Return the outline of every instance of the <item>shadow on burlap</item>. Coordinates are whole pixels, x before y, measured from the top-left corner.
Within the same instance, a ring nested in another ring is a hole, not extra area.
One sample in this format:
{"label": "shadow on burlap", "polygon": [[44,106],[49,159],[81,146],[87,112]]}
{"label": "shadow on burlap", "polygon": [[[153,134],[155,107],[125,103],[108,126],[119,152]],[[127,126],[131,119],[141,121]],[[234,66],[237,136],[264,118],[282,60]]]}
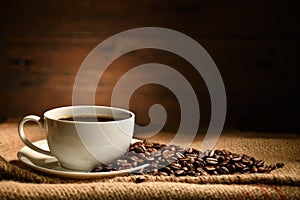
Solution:
{"label": "shadow on burlap", "polygon": [[[136,179],[141,175],[128,175],[91,179],[69,179],[46,174],[40,172],[29,168],[16,159],[16,153],[23,145],[19,139],[16,128],[17,124],[0,124],[0,180],[0,199],[11,199],[15,198],[26,199],[38,199],[42,198],[49,199],[89,199],[93,198],[102,199],[112,198],[113,199],[204,199],[208,198],[221,199],[300,199],[300,171],[299,152],[300,136],[296,134],[279,134],[243,133],[235,131],[225,132],[219,140],[215,148],[220,149],[226,149],[238,153],[244,153],[259,159],[265,160],[267,164],[274,164],[278,162],[283,162],[286,167],[273,171],[268,174],[244,174],[192,177],[156,176],[144,175],[145,181],[141,183],[136,183]],[[35,128],[29,128],[28,135],[32,141],[43,139],[43,135],[36,132]],[[153,138],[154,141],[163,142],[168,140],[170,134],[165,134],[157,138]],[[201,144],[201,139],[196,139],[192,146],[198,148]]]}

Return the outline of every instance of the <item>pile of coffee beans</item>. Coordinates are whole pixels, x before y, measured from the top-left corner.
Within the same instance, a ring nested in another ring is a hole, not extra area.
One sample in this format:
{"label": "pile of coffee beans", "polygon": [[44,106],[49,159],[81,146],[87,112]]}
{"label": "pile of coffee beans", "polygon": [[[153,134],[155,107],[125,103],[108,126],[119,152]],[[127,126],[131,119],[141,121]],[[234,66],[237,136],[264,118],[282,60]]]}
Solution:
{"label": "pile of coffee beans", "polygon": [[149,164],[149,166],[133,173],[138,174],[147,174],[169,176],[169,175],[182,176],[220,175],[222,174],[266,173],[278,168],[282,168],[285,164],[281,163],[274,164],[266,165],[263,160],[258,160],[253,157],[243,154],[232,153],[232,152],[225,150],[209,150],[202,152],[194,148],[185,148],[175,145],[168,145],[157,143],[148,142],[145,140],[131,144],[127,153],[121,158],[108,165],[96,167],[92,172],[103,172],[127,169],[139,166],[145,164]]}

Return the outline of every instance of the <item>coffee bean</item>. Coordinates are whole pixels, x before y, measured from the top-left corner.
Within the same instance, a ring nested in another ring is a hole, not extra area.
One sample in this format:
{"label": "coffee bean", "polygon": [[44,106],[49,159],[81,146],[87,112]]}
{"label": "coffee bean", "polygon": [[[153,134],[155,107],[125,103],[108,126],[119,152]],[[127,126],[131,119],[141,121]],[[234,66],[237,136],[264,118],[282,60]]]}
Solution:
{"label": "coffee bean", "polygon": [[204,150],[204,156],[207,157],[209,156],[210,150],[206,150],[205,152]]}
{"label": "coffee bean", "polygon": [[282,163],[277,163],[276,166],[277,168],[281,168],[285,165]]}
{"label": "coffee bean", "polygon": [[118,158],[117,163],[127,163],[127,160],[123,160],[119,159]]}
{"label": "coffee bean", "polygon": [[147,143],[143,145],[148,149],[148,148],[152,148],[153,147],[153,143]]}
{"label": "coffee bean", "polygon": [[144,156],[150,156],[152,154],[148,151],[147,150],[144,154],[146,155]]}
{"label": "coffee bean", "polygon": [[140,153],[144,153],[146,150],[147,149],[143,146],[140,146],[138,149]]}
{"label": "coffee bean", "polygon": [[243,169],[242,167],[241,173],[245,173],[250,172],[250,168],[248,167],[244,167]]}
{"label": "coffee bean", "polygon": [[190,163],[189,163],[187,167],[189,171],[194,171],[194,165]]}
{"label": "coffee bean", "polygon": [[222,166],[226,166],[230,161],[231,160],[227,159],[223,161],[220,165]]}
{"label": "coffee bean", "polygon": [[263,173],[267,171],[265,167],[258,167],[257,169],[259,173]]}
{"label": "coffee bean", "polygon": [[155,156],[153,157],[158,158],[162,156],[161,152],[159,151],[155,151],[150,154],[150,155]]}
{"label": "coffee bean", "polygon": [[132,167],[133,166],[129,163],[121,163],[120,166],[121,167],[124,169],[128,169]]}
{"label": "coffee bean", "polygon": [[169,174],[170,174],[171,170],[169,167],[164,167],[160,169],[161,172],[165,172]]}
{"label": "coffee bean", "polygon": [[236,166],[234,165],[228,165],[228,167],[227,168],[231,171],[229,172],[234,173],[236,168]]}
{"label": "coffee bean", "polygon": [[182,165],[186,165],[187,164],[187,160],[188,161],[190,160],[187,158],[181,158],[177,161]]}
{"label": "coffee bean", "polygon": [[218,163],[222,163],[225,159],[225,157],[223,156],[218,155],[216,158],[217,158],[218,162]]}
{"label": "coffee bean", "polygon": [[184,173],[184,170],[176,170],[175,173],[176,176],[180,176],[184,175],[185,171]]}
{"label": "coffee bean", "polygon": [[142,165],[143,163],[144,165],[144,159],[139,159],[137,160],[138,164]]}
{"label": "coffee bean", "polygon": [[255,164],[254,163],[252,160],[248,160],[250,161],[246,164],[250,167],[251,167]]}
{"label": "coffee bean", "polygon": [[215,158],[208,157],[204,160],[209,164],[214,165],[218,164],[218,160]]}
{"label": "coffee bean", "polygon": [[184,173],[186,174],[184,175],[191,176],[195,176],[196,172],[195,174],[195,171],[189,171]]}
{"label": "coffee bean", "polygon": [[169,175],[182,176],[199,176],[224,174],[247,173],[267,173],[271,171],[284,166],[283,162],[275,165],[265,165],[264,160],[258,160],[245,154],[239,154],[231,152],[227,150],[207,150],[202,152],[194,148],[184,148],[177,145],[168,145],[157,143],[152,143],[146,140],[143,141],[134,143],[128,149],[129,151],[123,157],[108,165],[100,165],[94,168],[92,172],[97,172],[112,171],[133,168],[147,163],[150,165],[133,173],[138,174],[147,174],[167,176]]}
{"label": "coffee bean", "polygon": [[162,146],[158,143],[153,143],[153,147],[156,149],[160,149],[161,147]]}
{"label": "coffee bean", "polygon": [[193,157],[192,156],[189,160],[189,163],[193,164],[195,162],[195,158]]}
{"label": "coffee bean", "polygon": [[156,169],[156,168],[152,170],[152,175],[158,175],[159,174],[158,169]]}
{"label": "coffee bean", "polygon": [[202,175],[208,175],[208,174],[204,169],[199,167],[198,169],[197,167],[197,172],[198,172]]}
{"label": "coffee bean", "polygon": [[137,154],[140,159],[145,159],[146,157],[146,155],[142,153],[139,153]]}
{"label": "coffee bean", "polygon": [[263,160],[259,160],[254,163],[257,167],[260,167],[264,165],[264,161]]}
{"label": "coffee bean", "polygon": [[168,156],[169,154],[173,154],[173,152],[169,150],[164,150],[161,154],[164,156]]}
{"label": "coffee bean", "polygon": [[212,173],[210,174],[214,175],[218,175],[218,172],[216,171],[212,171]]}
{"label": "coffee bean", "polygon": [[213,150],[211,151],[210,151],[208,155],[209,157],[213,157],[215,153],[215,151]]}
{"label": "coffee bean", "polygon": [[176,155],[178,158],[184,158],[185,157],[181,152],[177,152]]}
{"label": "coffee bean", "polygon": [[193,153],[193,149],[192,148],[188,148],[186,151],[186,153],[191,154]]}
{"label": "coffee bean", "polygon": [[241,161],[242,159],[242,157],[238,155],[237,156],[233,156],[233,158],[231,160],[235,162]]}
{"label": "coffee bean", "polygon": [[274,165],[270,165],[267,167],[271,170],[275,170],[276,168],[276,166]]}
{"label": "coffee bean", "polygon": [[245,167],[240,163],[234,163],[234,167],[235,165],[236,169],[240,169],[239,170]]}
{"label": "coffee bean", "polygon": [[164,172],[159,172],[159,175],[164,176],[168,176],[168,173]]}
{"label": "coffee bean", "polygon": [[150,161],[154,161],[156,159],[152,156],[148,156],[150,157],[146,157],[145,160]]}
{"label": "coffee bean", "polygon": [[226,150],[222,150],[223,155],[229,156],[230,154],[231,156],[231,152],[230,152]]}
{"label": "coffee bean", "polygon": [[181,169],[181,165],[177,163],[172,163],[171,165],[170,163],[170,168],[174,170],[178,170]]}
{"label": "coffee bean", "polygon": [[188,171],[188,167],[184,166],[186,167],[182,167],[182,168],[184,171]]}
{"label": "coffee bean", "polygon": [[197,172],[195,172],[194,176],[197,177],[201,176],[201,173]]}
{"label": "coffee bean", "polygon": [[258,170],[254,165],[251,169],[252,174],[253,173],[257,173],[258,171]]}
{"label": "coffee bean", "polygon": [[196,160],[193,164],[195,168],[200,167],[200,166],[203,167],[204,165],[204,163],[197,160],[197,162]]}
{"label": "coffee bean", "polygon": [[230,171],[229,171],[227,167],[223,166],[220,168],[223,173],[225,174],[229,174]]}
{"label": "coffee bean", "polygon": [[193,148],[195,154],[201,154],[202,152],[200,150]]}
{"label": "coffee bean", "polygon": [[251,161],[249,159],[243,158],[242,159],[241,161],[243,164],[247,164]]}
{"label": "coffee bean", "polygon": [[147,179],[144,177],[137,177],[135,181],[135,183],[141,183],[145,181]]}
{"label": "coffee bean", "polygon": [[134,162],[138,160],[138,157],[134,156],[129,156],[127,157],[126,157],[128,162]]}
{"label": "coffee bean", "polygon": [[155,169],[153,168],[157,168],[158,164],[156,163],[151,163],[149,166],[149,167]]}
{"label": "coffee bean", "polygon": [[165,159],[156,160],[158,161],[158,164],[165,166],[169,165],[169,162]]}
{"label": "coffee bean", "polygon": [[150,152],[156,151],[156,149],[151,147],[152,148],[147,148],[147,151]]}
{"label": "coffee bean", "polygon": [[216,167],[212,166],[205,166],[205,170],[208,171],[212,171],[216,170]]}

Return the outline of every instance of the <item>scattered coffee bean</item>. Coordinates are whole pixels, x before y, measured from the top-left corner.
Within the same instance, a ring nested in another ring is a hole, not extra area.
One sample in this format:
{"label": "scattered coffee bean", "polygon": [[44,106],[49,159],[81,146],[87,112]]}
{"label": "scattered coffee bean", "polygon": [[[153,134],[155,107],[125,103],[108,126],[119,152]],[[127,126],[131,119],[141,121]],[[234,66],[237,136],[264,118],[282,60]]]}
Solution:
{"label": "scattered coffee bean", "polygon": [[257,170],[256,166],[253,166],[251,169],[252,174],[253,173],[257,173],[258,172],[258,168]]}
{"label": "scattered coffee bean", "polygon": [[144,177],[137,177],[135,181],[135,183],[141,183],[145,181],[147,179]]}
{"label": "scattered coffee bean", "polygon": [[276,166],[277,168],[281,168],[285,165],[282,163],[277,163]]}
{"label": "scattered coffee bean", "polygon": [[264,165],[264,161],[262,160],[258,160],[257,162],[256,160],[254,164],[259,167]]}
{"label": "scattered coffee bean", "polygon": [[[259,160],[245,154],[239,154],[231,152],[227,150],[207,150],[202,152],[194,148],[184,148],[177,145],[168,145],[157,143],[152,143],[146,140],[144,140],[130,145],[128,153],[121,158],[108,165],[100,165],[95,167],[91,172],[102,172],[113,171],[132,168],[138,166],[148,163],[148,167],[138,170],[132,174],[148,174],[166,176],[199,176],[216,175],[241,173],[239,174],[248,173],[268,173],[278,168],[282,168],[284,164],[280,162],[276,164],[266,165],[263,160]],[[135,183],[140,183],[144,181],[145,177],[138,177]]]}
{"label": "scattered coffee bean", "polygon": [[257,168],[259,173],[263,173],[267,171],[267,168],[265,167],[259,167]]}
{"label": "scattered coffee bean", "polygon": [[159,172],[159,175],[166,176],[170,175],[169,174],[165,172]]}

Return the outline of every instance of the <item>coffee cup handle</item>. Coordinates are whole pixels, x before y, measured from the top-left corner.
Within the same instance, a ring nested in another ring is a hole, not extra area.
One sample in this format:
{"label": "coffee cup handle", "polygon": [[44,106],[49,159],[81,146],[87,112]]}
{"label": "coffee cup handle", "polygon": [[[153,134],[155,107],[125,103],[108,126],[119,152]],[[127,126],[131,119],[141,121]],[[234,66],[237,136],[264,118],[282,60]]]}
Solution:
{"label": "coffee cup handle", "polygon": [[24,124],[29,121],[33,121],[39,124],[40,128],[43,129],[44,129],[44,123],[42,118],[38,116],[34,115],[29,115],[25,117],[19,122],[18,129],[19,135],[24,144],[30,148],[35,151],[49,156],[53,156],[53,155],[50,151],[44,150],[31,143],[27,138],[24,132]]}

